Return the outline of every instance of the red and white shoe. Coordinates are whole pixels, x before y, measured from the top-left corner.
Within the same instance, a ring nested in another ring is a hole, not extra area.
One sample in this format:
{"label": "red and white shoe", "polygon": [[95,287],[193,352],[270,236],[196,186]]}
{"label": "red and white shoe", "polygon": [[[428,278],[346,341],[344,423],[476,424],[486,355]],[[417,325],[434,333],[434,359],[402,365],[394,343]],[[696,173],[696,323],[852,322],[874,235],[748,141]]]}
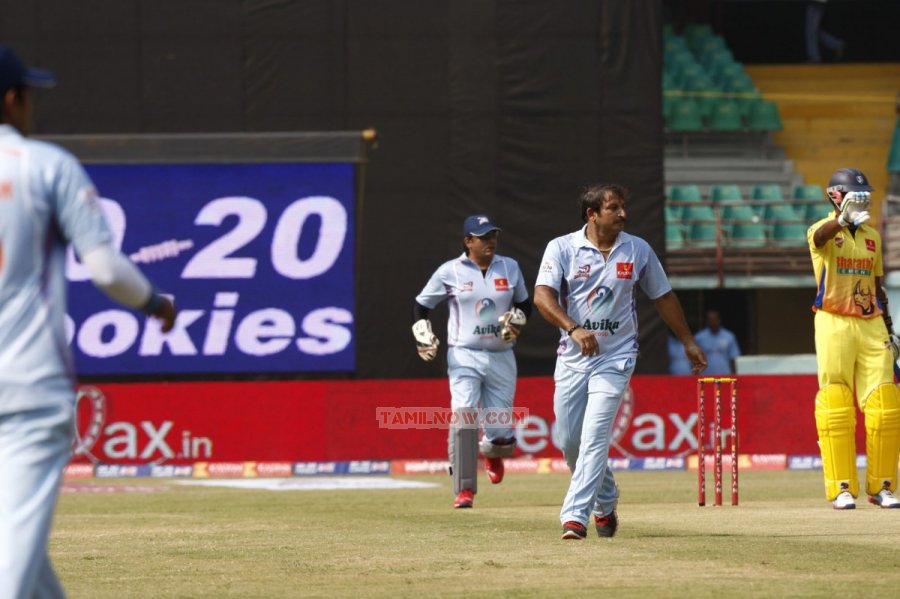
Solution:
{"label": "red and white shoe", "polygon": [[496,457],[498,458],[485,458],[485,470],[492,484],[499,484],[503,479],[505,470],[504,463],[502,458]]}
{"label": "red and white shoe", "polygon": [[473,491],[470,489],[463,489],[456,497],[454,503],[454,508],[473,508],[474,495]]}

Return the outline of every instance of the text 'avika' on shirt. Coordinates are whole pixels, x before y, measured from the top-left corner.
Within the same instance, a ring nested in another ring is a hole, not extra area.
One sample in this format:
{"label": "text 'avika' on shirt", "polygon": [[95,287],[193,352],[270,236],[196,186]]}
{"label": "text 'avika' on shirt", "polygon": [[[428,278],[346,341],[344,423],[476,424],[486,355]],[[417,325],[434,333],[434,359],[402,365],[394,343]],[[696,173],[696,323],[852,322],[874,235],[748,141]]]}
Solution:
{"label": "text 'avika' on shirt", "polygon": [[585,237],[586,228],[555,239],[548,243],[535,284],[551,287],[558,292],[561,305],[573,319],[585,329],[595,335],[601,354],[589,357],[582,356],[578,345],[562,329],[558,353],[559,359],[570,369],[586,372],[591,371],[600,362],[614,355],[638,354],[638,328],[636,308],[636,287],[640,287],[649,298],[655,300],[671,290],[671,286],[655,253],[644,239],[621,232],[607,258]]}
{"label": "text 'avika' on shirt", "polygon": [[416,299],[419,304],[432,309],[445,300],[449,300],[448,346],[499,351],[511,348],[515,341],[504,341],[500,336],[499,316],[512,309],[514,302],[523,302],[529,297],[521,271],[516,260],[496,254],[486,272],[482,273],[481,268],[464,254],[457,258],[446,262],[437,269]]}

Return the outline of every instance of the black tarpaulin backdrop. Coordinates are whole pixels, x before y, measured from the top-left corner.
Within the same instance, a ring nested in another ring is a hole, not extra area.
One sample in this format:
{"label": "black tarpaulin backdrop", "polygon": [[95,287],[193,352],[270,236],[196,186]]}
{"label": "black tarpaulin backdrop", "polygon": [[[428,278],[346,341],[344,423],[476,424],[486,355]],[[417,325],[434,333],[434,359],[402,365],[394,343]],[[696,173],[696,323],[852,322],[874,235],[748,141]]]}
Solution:
{"label": "black tarpaulin backdrop", "polygon": [[[362,206],[357,325],[358,378],[443,376],[444,366],[419,362],[410,333],[412,300],[438,265],[461,252],[463,217],[485,211],[503,228],[499,252],[518,259],[530,287],[547,241],[581,226],[576,200],[584,185],[600,181],[620,182],[633,190],[627,229],[663,251],[661,77],[661,0],[492,0],[184,0],[177,2],[126,0],[37,0],[28,3],[0,0],[0,36],[31,63],[55,70],[60,86],[39,98],[37,133],[108,133],[317,131],[377,128],[380,141],[366,168],[366,190]],[[517,347],[520,375],[551,374],[558,333],[535,313]],[[642,352],[637,372],[665,372],[665,327],[646,297],[638,293]],[[446,309],[435,312],[435,329],[445,338]]]}

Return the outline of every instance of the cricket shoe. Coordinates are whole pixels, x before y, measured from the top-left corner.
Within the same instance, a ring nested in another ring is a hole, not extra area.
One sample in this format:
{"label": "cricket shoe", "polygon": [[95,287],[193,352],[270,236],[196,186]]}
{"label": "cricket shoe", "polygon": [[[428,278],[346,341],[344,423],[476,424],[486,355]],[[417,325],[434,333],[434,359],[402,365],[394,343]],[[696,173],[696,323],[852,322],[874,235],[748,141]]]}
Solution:
{"label": "cricket shoe", "polygon": [[454,508],[473,508],[474,495],[473,491],[470,489],[463,489],[456,497],[454,503]]}
{"label": "cricket shoe", "polygon": [[492,484],[498,484],[503,480],[505,468],[504,467],[504,463],[502,458],[496,457],[498,458],[485,458],[485,470]]}
{"label": "cricket shoe", "polygon": [[885,483],[883,488],[877,495],[867,497],[869,502],[878,506],[883,509],[893,509],[900,508],[900,500],[889,490],[889,483]]}
{"label": "cricket shoe", "polygon": [[568,521],[563,524],[563,533],[561,538],[564,540],[579,540],[584,539],[587,535],[586,527],[579,522],[573,521]]}
{"label": "cricket shoe", "polygon": [[832,501],[834,510],[851,510],[856,508],[855,498],[848,491],[843,491]]}
{"label": "cricket shoe", "polygon": [[616,512],[614,511],[607,515],[603,516],[594,514],[595,525],[598,536],[602,538],[612,538],[616,533],[618,525],[618,520]]}

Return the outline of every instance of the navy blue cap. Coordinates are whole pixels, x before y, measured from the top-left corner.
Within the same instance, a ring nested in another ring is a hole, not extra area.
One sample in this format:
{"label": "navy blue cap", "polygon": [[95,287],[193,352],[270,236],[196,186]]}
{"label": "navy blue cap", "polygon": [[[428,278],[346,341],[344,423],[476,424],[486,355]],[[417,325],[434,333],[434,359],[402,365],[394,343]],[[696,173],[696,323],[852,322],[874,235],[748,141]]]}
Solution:
{"label": "navy blue cap", "polygon": [[0,44],[0,93],[4,93],[9,89],[19,86],[40,87],[46,88],[53,87],[56,82],[53,73],[47,70],[26,67],[14,52],[7,46]]}
{"label": "navy blue cap", "polygon": [[475,236],[480,237],[492,231],[498,231],[502,230],[498,226],[494,225],[486,215],[480,214],[467,217],[464,223],[463,230],[464,236]]}

